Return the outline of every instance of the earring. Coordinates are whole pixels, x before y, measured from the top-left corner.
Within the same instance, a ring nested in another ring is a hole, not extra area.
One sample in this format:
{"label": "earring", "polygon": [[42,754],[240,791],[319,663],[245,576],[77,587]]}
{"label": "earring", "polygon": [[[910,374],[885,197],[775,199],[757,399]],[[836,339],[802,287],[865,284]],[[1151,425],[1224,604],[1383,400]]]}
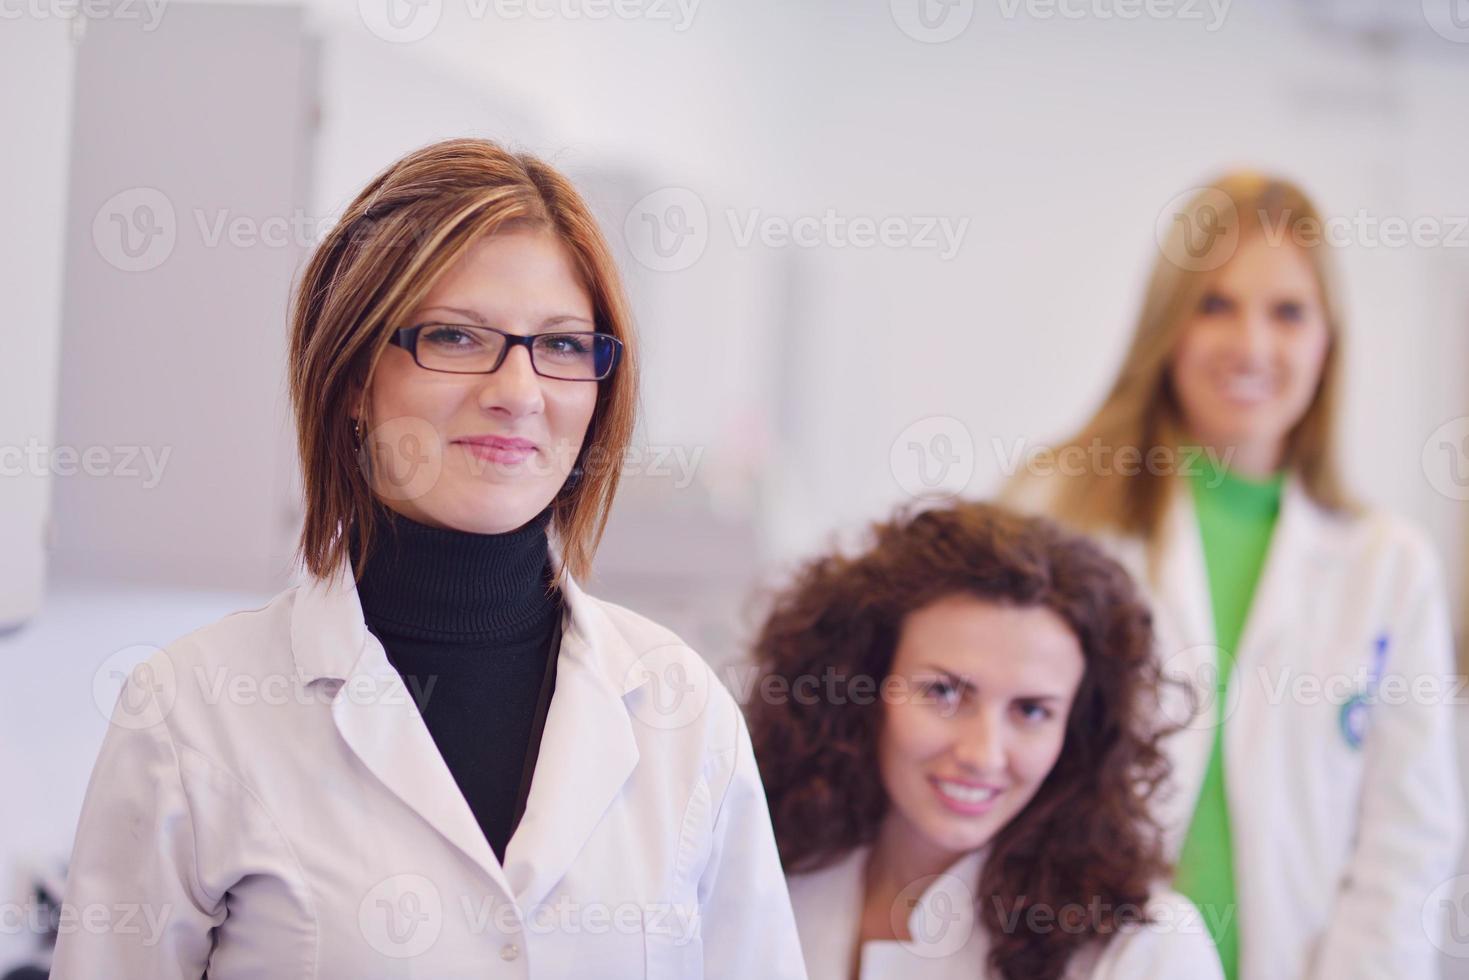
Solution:
{"label": "earring", "polygon": [[575,489],[583,477],[584,473],[583,467],[579,462],[573,466],[568,475],[567,479],[562,488],[563,492],[568,492]]}
{"label": "earring", "polygon": [[361,419],[352,419],[353,454],[360,472],[369,486],[373,485],[374,479],[371,455],[363,440],[363,425]]}

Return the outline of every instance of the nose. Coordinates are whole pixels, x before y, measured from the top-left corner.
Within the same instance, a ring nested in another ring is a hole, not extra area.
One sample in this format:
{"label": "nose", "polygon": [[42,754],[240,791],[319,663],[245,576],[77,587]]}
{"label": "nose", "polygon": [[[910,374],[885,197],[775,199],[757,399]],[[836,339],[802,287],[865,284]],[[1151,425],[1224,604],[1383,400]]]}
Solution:
{"label": "nose", "polygon": [[1235,350],[1240,357],[1252,363],[1258,363],[1268,356],[1274,335],[1269,311],[1261,306],[1251,306],[1240,319],[1235,335]]}
{"label": "nose", "polygon": [[509,351],[504,361],[496,371],[485,376],[479,392],[478,402],[481,408],[510,417],[538,414],[544,407],[541,379],[533,370],[529,351],[523,347],[516,347]]}
{"label": "nose", "polygon": [[964,769],[977,776],[998,776],[1006,769],[1005,733],[1002,712],[990,706],[982,705],[970,716],[962,721],[958,740],[954,748],[955,757]]}

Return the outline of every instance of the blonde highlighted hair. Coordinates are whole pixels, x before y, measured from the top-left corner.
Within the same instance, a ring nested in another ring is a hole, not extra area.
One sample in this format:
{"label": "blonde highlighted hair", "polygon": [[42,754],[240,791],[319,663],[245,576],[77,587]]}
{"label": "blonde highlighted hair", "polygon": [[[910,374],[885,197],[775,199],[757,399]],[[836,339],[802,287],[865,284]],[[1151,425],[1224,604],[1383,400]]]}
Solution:
{"label": "blonde highlighted hair", "polygon": [[377,364],[390,339],[444,273],[477,240],[502,230],[533,228],[552,232],[570,253],[592,299],[596,329],[622,340],[624,350],[615,374],[599,384],[596,405],[579,461],[585,460],[583,479],[555,498],[552,527],[559,539],[562,565],[574,576],[585,577],[603,532],[620,477],[617,465],[593,465],[593,461],[620,461],[632,437],[636,414],[638,357],[630,312],[612,255],[586,203],[564,176],[539,159],[478,139],[451,139],[425,146],[392,164],[365,187],[309,260],[298,285],[291,313],[289,379],[304,486],[305,518],[297,554],[308,572],[322,578],[349,558],[349,534],[362,545],[356,578],[378,531],[377,504],[358,460],[353,427],[354,415],[370,430],[367,393]]}
{"label": "blonde highlighted hair", "polygon": [[[1201,189],[1175,212],[1155,263],[1124,362],[1101,406],[1078,432],[1056,449],[1083,454],[1088,446],[1133,447],[1143,456],[1162,449],[1178,460],[1185,436],[1179,403],[1172,388],[1170,366],[1182,334],[1215,274],[1248,236],[1266,235],[1269,242],[1285,241],[1302,249],[1317,279],[1330,338],[1317,390],[1307,409],[1287,437],[1283,463],[1298,477],[1306,493],[1326,509],[1343,510],[1351,506],[1339,477],[1334,431],[1340,395],[1342,363],[1341,318],[1334,296],[1320,213],[1301,189],[1287,180],[1251,172],[1234,172]],[[1049,489],[1049,512],[1077,528],[1134,535],[1156,545],[1176,479],[1155,467],[1142,467],[1131,473],[1093,469],[1057,478],[1059,484]],[[1024,496],[1023,474],[1007,488],[1011,496]]]}

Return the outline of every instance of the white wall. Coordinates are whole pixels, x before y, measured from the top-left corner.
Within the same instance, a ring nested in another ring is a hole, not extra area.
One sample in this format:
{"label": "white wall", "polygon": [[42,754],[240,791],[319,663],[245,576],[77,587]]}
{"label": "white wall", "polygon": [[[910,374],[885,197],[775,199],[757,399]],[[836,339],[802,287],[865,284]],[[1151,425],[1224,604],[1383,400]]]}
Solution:
{"label": "white wall", "polygon": [[[1153,252],[1153,221],[1169,198],[1227,167],[1252,164],[1300,179],[1332,215],[1451,218],[1469,213],[1460,168],[1467,134],[1452,124],[1469,72],[1469,46],[1442,40],[1413,15],[1394,18],[1399,43],[1367,45],[1347,30],[1324,31],[1297,6],[1235,0],[1216,29],[1206,20],[1044,19],[1000,5],[976,5],[968,28],[945,44],[925,44],[900,30],[889,5],[696,3],[689,24],[674,20],[513,17],[494,4],[428,4],[431,30],[409,42],[375,22],[371,5],[312,4],[307,22],[320,32],[320,132],[309,213],[327,217],[391,157],[437,136],[479,132],[544,154],[582,180],[616,240],[631,200],[664,187],[690,190],[706,213],[702,258],[674,271],[649,270],[620,242],[647,343],[646,441],[702,454],[693,493],[744,510],[766,560],[791,559],[905,499],[888,458],[905,426],[936,415],[959,418],[973,442],[971,493],[990,492],[1002,476],[994,442],[1059,438],[1092,408],[1116,366]],[[1440,422],[1469,414],[1463,248],[1357,247],[1339,255],[1349,318],[1346,468],[1362,495],[1414,516],[1441,540],[1456,594],[1463,594],[1466,527],[1461,502],[1436,490],[1421,466],[1424,443]],[[841,218],[967,221],[961,249],[949,260],[928,249],[741,244],[735,232],[753,217],[819,217],[829,210]],[[1345,19],[1363,21],[1382,7],[1356,3]],[[286,291],[270,286],[279,311]]]}
{"label": "white wall", "polygon": [[52,19],[7,23],[0,33],[0,88],[9,93],[27,92],[29,97],[0,99],[0,129],[11,149],[4,155],[0,208],[13,232],[0,236],[0,270],[4,270],[6,318],[3,328],[5,356],[0,359],[0,486],[0,611],[0,632],[28,620],[41,605],[46,565],[45,545],[49,523],[52,456],[34,451],[50,446],[54,440],[63,270],[63,235],[70,139],[73,51],[68,22]]}
{"label": "white wall", "polygon": [[[819,306],[809,316],[833,343],[844,337],[890,338],[861,349],[812,386],[831,394],[800,456],[821,488],[813,505],[835,507],[838,520],[861,520],[902,496],[885,470],[888,445],[906,424],[929,415],[953,414],[967,422],[978,447],[973,490],[989,491],[1001,477],[989,440],[1060,437],[1095,405],[1116,366],[1154,254],[1153,222],[1169,198],[1228,166],[1253,165],[1295,176],[1318,196],[1328,213],[1466,214],[1461,193],[1436,194],[1461,168],[1463,154],[1441,136],[1449,118],[1443,99],[1469,82],[1469,60],[1411,68],[1399,62],[1379,63],[1296,29],[1287,16],[1236,3],[1224,28],[1215,34],[1179,23],[1003,21],[993,9],[979,7],[967,34],[946,45],[919,46],[894,30],[881,9],[845,18],[836,40],[808,51],[782,119],[797,122],[777,136],[802,162],[794,195],[804,213],[830,206],[847,215],[947,214],[973,222],[962,251],[950,264],[921,252],[815,250],[811,255]],[[1441,273],[1432,285],[1426,270],[1443,263],[1443,251],[1356,248],[1340,256],[1350,321],[1346,464],[1363,493],[1441,527],[1453,523],[1454,504],[1427,491],[1417,458],[1433,421],[1469,408],[1463,361],[1446,360],[1439,338],[1463,333],[1440,317],[1461,286]]]}
{"label": "white wall", "polygon": [[[764,465],[752,518],[768,561],[798,556],[906,499],[888,461],[896,437],[912,422],[946,414],[962,421],[974,442],[972,493],[991,492],[1002,476],[993,441],[1059,439],[1093,408],[1116,367],[1154,252],[1153,221],[1170,198],[1230,166],[1265,167],[1301,181],[1330,215],[1396,218],[1469,216],[1458,102],[1469,83],[1469,48],[1433,34],[1418,12],[1372,3],[1327,6],[1239,0],[1197,20],[1048,19],[977,3],[967,29],[946,43],[925,44],[901,31],[889,4],[757,2],[697,5],[687,30],[666,21],[508,18],[472,4],[444,4],[435,28],[413,43],[388,44],[345,17],[339,25],[520,98],[544,128],[539,146],[575,173],[614,169],[642,190],[689,189],[708,213],[703,258],[672,273],[625,262],[648,340],[647,437],[702,447],[710,474]],[[1421,467],[1423,445],[1440,422],[1469,414],[1469,336],[1463,247],[1383,248],[1359,243],[1339,255],[1348,317],[1348,387],[1343,440],[1348,476],[1364,497],[1414,516],[1441,541],[1456,595],[1463,595],[1466,525],[1462,503],[1437,491]],[[936,216],[969,223],[958,254],[946,261],[928,249],[740,245],[735,230],[753,217],[820,217],[830,208],[842,219]],[[1378,20],[1397,33],[1370,45],[1355,28]]]}
{"label": "white wall", "polygon": [[102,18],[90,23],[78,54],[74,143],[68,195],[66,274],[58,441],[97,453],[105,465],[55,482],[55,566],[69,577],[262,589],[284,580],[292,545],[288,459],[293,437],[283,410],[285,321],[290,276],[307,244],[297,229],[306,215],[305,182],[309,173],[308,58],[299,9],[173,6],[151,31],[132,19]]}

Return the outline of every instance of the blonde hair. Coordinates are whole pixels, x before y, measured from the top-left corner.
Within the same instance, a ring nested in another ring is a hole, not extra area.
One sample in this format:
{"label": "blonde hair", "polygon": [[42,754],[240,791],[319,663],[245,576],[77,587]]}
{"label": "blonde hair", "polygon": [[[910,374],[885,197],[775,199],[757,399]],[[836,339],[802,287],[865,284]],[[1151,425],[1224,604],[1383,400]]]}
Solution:
{"label": "blonde hair", "polygon": [[393,163],[364,188],[311,258],[297,287],[291,315],[289,378],[304,485],[305,517],[297,555],[309,572],[323,578],[349,557],[349,534],[363,545],[354,577],[358,577],[378,529],[374,494],[359,466],[351,419],[355,414],[369,430],[367,393],[376,365],[392,335],[445,271],[479,239],[510,228],[547,229],[569,250],[592,298],[596,329],[618,338],[625,345],[616,373],[598,384],[596,406],[579,458],[586,461],[581,481],[555,498],[552,523],[561,545],[561,563],[573,576],[585,577],[603,532],[620,477],[618,465],[632,436],[636,416],[638,360],[631,316],[612,255],[586,203],[564,176],[537,158],[478,139],[450,139],[426,146]]}
{"label": "blonde hair", "polygon": [[[1086,446],[1135,447],[1145,456],[1162,448],[1177,456],[1183,436],[1181,411],[1172,388],[1169,367],[1183,331],[1203,297],[1215,270],[1229,259],[1245,236],[1265,234],[1273,242],[1279,236],[1299,246],[1315,271],[1330,338],[1317,390],[1307,409],[1287,437],[1284,462],[1298,476],[1307,495],[1327,509],[1342,510],[1351,506],[1339,477],[1334,438],[1342,371],[1341,319],[1334,296],[1320,213],[1301,189],[1287,180],[1251,172],[1235,172],[1223,176],[1197,193],[1175,213],[1155,264],[1124,362],[1102,404],[1085,425],[1056,451],[1085,451]],[[1052,514],[1083,530],[1120,532],[1156,543],[1176,479],[1154,467],[1143,467],[1130,474],[1092,469],[1062,478],[1049,501]],[[1202,243],[1195,233],[1207,230]]]}

